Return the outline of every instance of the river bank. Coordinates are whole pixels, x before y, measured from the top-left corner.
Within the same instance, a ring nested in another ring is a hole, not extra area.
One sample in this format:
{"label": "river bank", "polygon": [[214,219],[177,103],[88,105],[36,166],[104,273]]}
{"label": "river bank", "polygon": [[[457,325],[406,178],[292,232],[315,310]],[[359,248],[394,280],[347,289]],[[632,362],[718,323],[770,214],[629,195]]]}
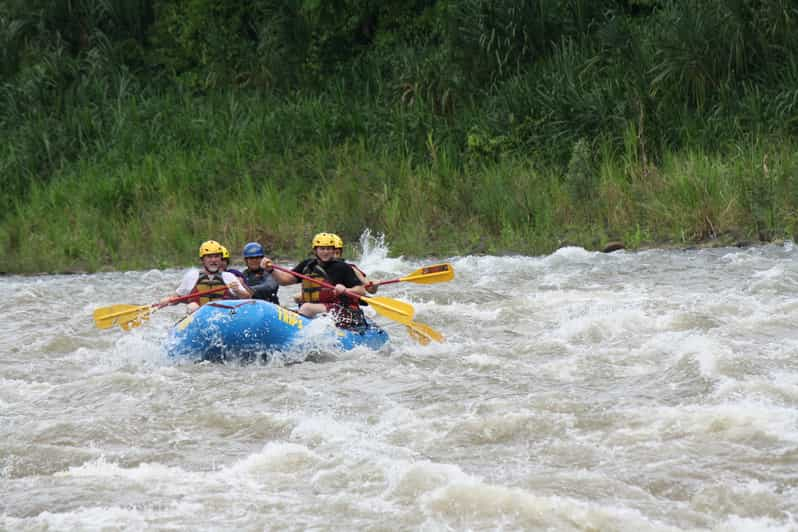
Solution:
{"label": "river bank", "polygon": [[[798,226],[798,175],[798,151],[790,141],[733,148],[714,154],[693,151],[673,152],[656,166],[629,165],[617,154],[591,151],[582,162],[592,170],[541,166],[526,158],[505,158],[478,166],[455,164],[439,150],[433,160],[414,162],[414,157],[372,153],[365,144],[345,144],[324,149],[287,151],[279,158],[255,151],[244,157],[232,138],[229,150],[172,147],[160,156],[122,162],[110,154],[74,165],[53,182],[36,186],[0,222],[0,272],[129,270],[173,267],[191,263],[198,242],[211,237],[229,245],[231,252],[248,241],[260,240],[273,256],[304,257],[312,235],[321,230],[334,230],[351,246],[366,228],[386,236],[393,254],[414,257],[489,254],[545,255],[568,245],[599,251],[611,242],[622,242],[627,249],[664,246],[731,245],[792,238]],[[201,183],[215,183],[218,190],[210,199]],[[240,133],[242,142],[257,136],[253,131]]]}

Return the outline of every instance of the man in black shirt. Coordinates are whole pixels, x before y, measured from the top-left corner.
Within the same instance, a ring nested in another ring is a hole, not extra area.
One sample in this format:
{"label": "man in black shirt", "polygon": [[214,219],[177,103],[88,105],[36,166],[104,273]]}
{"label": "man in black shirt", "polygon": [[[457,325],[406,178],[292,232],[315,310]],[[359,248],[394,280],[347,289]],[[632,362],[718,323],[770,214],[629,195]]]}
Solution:
{"label": "man in black shirt", "polygon": [[[334,286],[330,289],[308,280],[304,280],[283,271],[273,270],[272,274],[280,285],[287,285],[301,282],[302,286],[299,313],[304,316],[312,318],[321,313],[329,311],[335,314],[338,326],[349,326],[352,321],[362,321],[362,312],[359,306],[359,299],[346,294],[347,290],[362,295],[367,295],[364,287],[350,266],[336,258],[334,234],[326,233],[318,233],[312,240],[313,256],[294,266],[293,271]],[[268,272],[272,261],[263,258],[262,265]]]}

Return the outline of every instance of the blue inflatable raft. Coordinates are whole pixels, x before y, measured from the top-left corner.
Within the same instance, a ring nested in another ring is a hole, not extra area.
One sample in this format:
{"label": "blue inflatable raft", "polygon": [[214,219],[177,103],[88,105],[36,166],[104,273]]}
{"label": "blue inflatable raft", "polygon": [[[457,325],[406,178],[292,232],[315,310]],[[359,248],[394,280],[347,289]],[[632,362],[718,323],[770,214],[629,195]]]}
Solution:
{"label": "blue inflatable raft", "polygon": [[366,346],[376,350],[382,347],[389,339],[386,332],[370,322],[359,329],[342,329],[334,327],[328,320],[311,320],[288,309],[265,301],[248,299],[244,300],[226,300],[208,303],[176,324],[170,332],[166,345],[166,351],[170,356],[212,361],[237,360],[255,360],[274,352],[318,347],[348,350],[358,346]]}

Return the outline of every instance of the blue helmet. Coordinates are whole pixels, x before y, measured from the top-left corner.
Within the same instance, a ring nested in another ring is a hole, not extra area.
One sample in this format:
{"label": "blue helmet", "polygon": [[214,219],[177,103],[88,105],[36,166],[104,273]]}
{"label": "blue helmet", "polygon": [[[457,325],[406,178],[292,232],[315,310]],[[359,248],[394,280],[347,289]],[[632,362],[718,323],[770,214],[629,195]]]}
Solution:
{"label": "blue helmet", "polygon": [[265,256],[265,251],[263,247],[260,243],[256,242],[250,242],[244,246],[243,251],[243,257],[246,258],[262,257]]}

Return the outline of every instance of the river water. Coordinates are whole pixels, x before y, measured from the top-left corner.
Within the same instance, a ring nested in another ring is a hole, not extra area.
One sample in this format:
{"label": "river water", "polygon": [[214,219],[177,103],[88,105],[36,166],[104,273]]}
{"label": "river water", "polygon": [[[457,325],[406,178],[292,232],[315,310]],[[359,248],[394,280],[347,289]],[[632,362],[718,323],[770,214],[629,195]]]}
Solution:
{"label": "river water", "polygon": [[[403,283],[384,286],[379,294],[413,303],[417,319],[447,335],[447,343],[419,346],[397,325],[378,315],[374,318],[391,333],[391,342],[377,353],[361,347],[351,352],[317,352],[302,363],[214,364],[169,360],[160,344],[183,308],[160,309],[145,325],[129,332],[94,327],[92,310],[116,303],[149,304],[176,288],[181,270],[3,278],[7,291],[0,346],[0,530],[608,530],[797,530],[798,514],[798,248],[789,242],[765,247],[601,253],[566,247],[548,256],[467,256],[420,260],[388,257],[385,245],[367,245],[358,262],[376,280],[403,276],[422,266],[443,261],[454,264],[456,280],[434,285]],[[281,299],[288,303],[296,287],[281,288]]]}

